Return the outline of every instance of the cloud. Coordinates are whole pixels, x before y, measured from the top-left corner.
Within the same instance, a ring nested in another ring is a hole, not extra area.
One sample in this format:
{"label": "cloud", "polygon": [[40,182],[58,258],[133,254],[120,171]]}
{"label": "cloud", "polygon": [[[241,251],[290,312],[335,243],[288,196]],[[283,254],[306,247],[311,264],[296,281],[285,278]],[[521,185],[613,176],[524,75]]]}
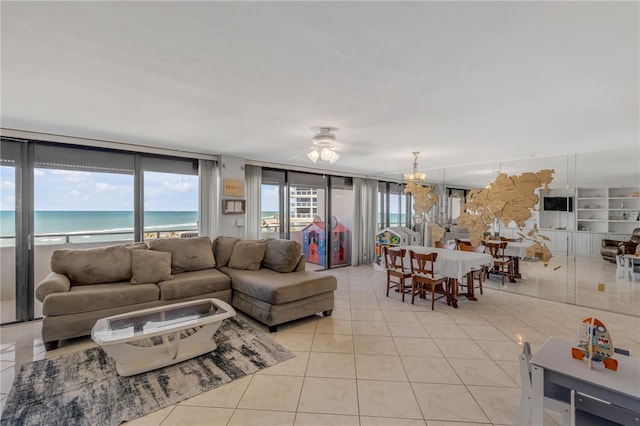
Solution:
{"label": "cloud", "polygon": [[146,200],[144,204],[145,209],[150,210],[152,210],[153,207],[156,207],[160,205],[161,204],[159,200],[151,199],[153,200]]}
{"label": "cloud", "polygon": [[34,169],[34,176],[40,177],[42,176],[46,176],[47,174],[44,170],[35,168],[37,169]]}
{"label": "cloud", "polygon": [[15,205],[15,196],[6,196],[0,203],[0,210],[7,211],[14,211],[16,206]]}
{"label": "cloud", "polygon": [[81,192],[75,189],[68,192],[68,195],[78,200],[88,200],[89,198],[89,196],[84,194]]}
{"label": "cloud", "polygon": [[98,191],[105,192],[115,192],[119,191],[120,188],[116,185],[105,183],[99,182],[95,184],[95,186]]}
{"label": "cloud", "polygon": [[164,182],[163,185],[164,189],[168,191],[175,192],[186,192],[191,190],[193,186],[190,182],[183,181],[179,181],[177,182]]}
{"label": "cloud", "polygon": [[57,175],[64,176],[67,181],[76,183],[87,182],[92,182],[91,173],[82,171],[64,170],[60,170],[52,169],[51,172],[52,174]]}
{"label": "cloud", "polygon": [[12,181],[6,181],[4,180],[0,182],[0,189],[7,189],[14,190],[15,188],[15,183]]}

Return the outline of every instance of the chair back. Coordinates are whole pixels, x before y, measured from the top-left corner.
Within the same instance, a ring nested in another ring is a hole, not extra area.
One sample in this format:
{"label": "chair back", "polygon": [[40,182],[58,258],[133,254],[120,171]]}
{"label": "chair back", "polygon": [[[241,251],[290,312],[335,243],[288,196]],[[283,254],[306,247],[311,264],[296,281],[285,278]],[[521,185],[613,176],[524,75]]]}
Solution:
{"label": "chair back", "polygon": [[406,270],[404,266],[404,258],[406,254],[406,249],[397,249],[388,247],[384,247],[385,258],[386,268],[389,273],[396,274],[405,274]]}
{"label": "chair back", "polygon": [[456,244],[454,243],[443,243],[439,241],[436,241],[435,243],[435,247],[438,248],[450,250],[455,250],[456,248]]}
{"label": "chair back", "polygon": [[411,265],[411,272],[414,277],[416,275],[426,277],[434,277],[434,264],[437,258],[437,253],[416,253],[410,249],[409,253]]}
{"label": "chair back", "polygon": [[[523,344],[523,349],[519,357],[520,376],[521,386],[521,394],[520,407],[518,417],[516,424],[529,424],[529,419],[533,407],[532,404],[533,395],[532,384],[532,368],[530,362],[532,355],[529,342],[525,341]],[[563,424],[567,425],[571,424],[571,406],[567,402],[550,398],[545,396],[543,399],[543,407],[556,411],[562,415],[563,420]]]}
{"label": "chair back", "polygon": [[517,238],[512,238],[500,237],[500,240],[506,242],[518,242],[518,243],[522,242],[523,239],[521,237]]}
{"label": "chair back", "polygon": [[499,259],[505,257],[504,252],[509,242],[504,241],[500,242],[486,241],[485,245],[494,259]]}
{"label": "chair back", "polygon": [[470,243],[462,242],[458,245],[459,249],[459,250],[469,252],[485,253],[486,247],[487,246],[482,245],[476,246],[478,247],[472,247]]}

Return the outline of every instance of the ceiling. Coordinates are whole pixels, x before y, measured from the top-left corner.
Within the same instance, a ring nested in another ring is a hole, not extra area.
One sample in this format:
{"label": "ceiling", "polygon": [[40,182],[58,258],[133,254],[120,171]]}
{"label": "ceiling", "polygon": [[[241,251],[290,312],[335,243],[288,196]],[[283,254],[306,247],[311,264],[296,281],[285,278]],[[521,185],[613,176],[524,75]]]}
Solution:
{"label": "ceiling", "polygon": [[[212,154],[236,155],[250,160],[393,178],[411,169],[412,151],[420,151],[419,168],[434,176],[446,173],[448,181],[471,186],[484,184],[484,176],[510,162],[527,167],[545,166],[547,157],[639,147],[640,12],[638,2],[44,2],[0,2],[1,17],[1,127]],[[306,158],[315,126],[337,126],[339,162],[313,164]],[[638,157],[621,156],[609,170],[600,160],[591,167],[596,182],[600,173],[616,173],[630,166],[638,174]]]}

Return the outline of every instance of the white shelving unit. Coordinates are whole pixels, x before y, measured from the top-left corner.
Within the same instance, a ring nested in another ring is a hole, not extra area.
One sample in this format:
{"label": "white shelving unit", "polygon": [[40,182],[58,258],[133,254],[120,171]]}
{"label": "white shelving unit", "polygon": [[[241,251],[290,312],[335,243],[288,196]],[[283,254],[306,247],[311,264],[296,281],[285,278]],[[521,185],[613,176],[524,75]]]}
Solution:
{"label": "white shelving unit", "polygon": [[634,228],[640,227],[638,219],[640,212],[640,187],[626,187],[622,188],[577,188],[577,206],[576,211],[577,231],[583,231],[622,234],[631,234]]}
{"label": "white shelving unit", "polygon": [[576,222],[577,220],[576,229],[579,231],[602,232],[608,232],[608,192],[607,188],[577,188]]}

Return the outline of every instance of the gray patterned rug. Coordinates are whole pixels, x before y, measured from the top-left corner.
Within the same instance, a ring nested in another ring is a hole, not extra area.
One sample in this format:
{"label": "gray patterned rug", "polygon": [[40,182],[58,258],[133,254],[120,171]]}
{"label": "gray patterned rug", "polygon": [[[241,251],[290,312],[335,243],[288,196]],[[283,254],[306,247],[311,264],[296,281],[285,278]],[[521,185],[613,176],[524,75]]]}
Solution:
{"label": "gray patterned rug", "polygon": [[293,357],[292,353],[242,320],[231,318],[226,320],[214,336],[218,346],[215,351],[171,366],[129,377],[122,377],[117,374],[114,361],[100,348],[93,348],[23,365],[17,373],[2,414],[1,425],[116,425],[139,417],[189,398]]}

